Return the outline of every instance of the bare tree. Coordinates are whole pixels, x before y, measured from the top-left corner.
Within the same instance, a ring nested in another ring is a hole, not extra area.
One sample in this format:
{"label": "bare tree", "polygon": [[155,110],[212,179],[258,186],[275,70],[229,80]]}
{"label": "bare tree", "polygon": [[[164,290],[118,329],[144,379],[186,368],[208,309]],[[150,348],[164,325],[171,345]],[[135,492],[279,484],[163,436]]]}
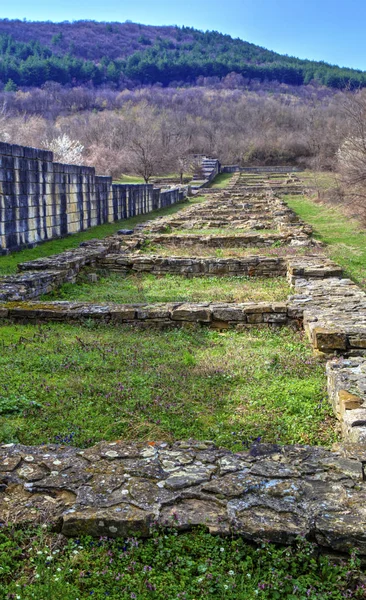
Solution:
{"label": "bare tree", "polygon": [[174,141],[172,145],[172,154],[173,152],[172,160],[174,164],[174,168],[178,173],[181,186],[183,183],[184,174],[193,171],[193,163],[194,161],[192,153],[191,139],[190,135],[186,131],[184,127],[174,132]]}
{"label": "bare tree", "polygon": [[[101,88],[63,88],[50,82],[41,89],[22,91],[10,95],[0,91],[0,135],[2,140],[29,146],[40,147],[43,140],[52,140],[65,134],[85,147],[83,161],[95,166],[100,174],[110,173],[117,177],[123,173],[137,173],[149,181],[151,176],[186,170],[186,165],[190,155],[216,156],[225,164],[298,164],[312,168],[329,169],[345,137],[355,134],[349,124],[350,118],[342,109],[346,93],[327,90],[318,86],[302,86],[297,89],[277,84],[253,83],[249,89],[236,88],[236,78],[229,77],[228,86],[183,88],[165,88],[153,87],[119,91]],[[6,102],[6,115],[1,107]]]}
{"label": "bare tree", "polygon": [[152,176],[159,174],[167,168],[171,163],[171,138],[165,134],[168,132],[164,126],[162,115],[147,106],[145,112],[139,114],[139,120],[135,119],[127,146],[127,167],[134,173],[142,177],[147,184]]}
{"label": "bare tree", "polygon": [[338,164],[338,168],[341,178],[341,183],[349,202],[361,209],[362,213],[366,213],[366,96],[364,92],[359,92],[355,95],[349,94],[344,105],[344,113],[347,119],[349,127],[349,132],[347,136],[344,140],[337,153]]}
{"label": "bare tree", "polygon": [[183,148],[179,149],[181,150],[178,154],[176,163],[180,181],[181,186],[183,183],[184,174],[191,171],[192,169],[192,157],[186,152],[185,152]]}

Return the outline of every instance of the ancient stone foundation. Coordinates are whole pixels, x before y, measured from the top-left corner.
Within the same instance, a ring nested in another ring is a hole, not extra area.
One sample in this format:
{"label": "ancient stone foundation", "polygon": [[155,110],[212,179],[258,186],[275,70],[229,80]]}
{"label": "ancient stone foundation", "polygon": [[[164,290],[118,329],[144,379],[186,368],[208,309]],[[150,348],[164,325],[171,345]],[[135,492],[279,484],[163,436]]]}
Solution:
{"label": "ancient stone foundation", "polygon": [[[147,444],[103,443],[88,449],[54,446],[30,447],[10,445],[0,447],[0,522],[51,522],[56,530],[66,535],[121,536],[137,533],[149,535],[151,525],[174,526],[181,530],[204,524],[212,533],[237,533],[249,540],[292,543],[298,534],[318,543],[320,547],[346,552],[355,547],[366,557],[366,294],[343,274],[340,266],[326,258],[319,243],[313,239],[311,229],[294,214],[279,195],[297,185],[293,175],[282,181],[276,172],[272,188],[267,176],[251,181],[247,174],[235,173],[227,189],[208,196],[206,202],[188,207],[172,217],[157,219],[136,227],[131,235],[118,234],[102,240],[93,240],[72,251],[18,265],[18,274],[0,278],[0,319],[25,322],[66,321],[71,323],[93,318],[111,324],[124,323],[133,326],[177,327],[186,326],[213,327],[217,329],[259,327],[303,326],[314,351],[326,360],[329,399],[340,422],[344,442],[332,451],[317,447],[256,444],[248,451],[232,453],[209,442],[177,442],[171,445],[161,442]],[[85,267],[105,273],[112,271],[124,275],[145,271],[156,275],[209,276],[287,277],[293,291],[285,303],[185,303],[181,302],[119,305],[110,303],[40,302],[39,297],[66,282],[75,282]],[[145,251],[152,243],[166,248],[177,247],[212,248],[213,256],[165,256]],[[257,247],[279,253],[225,258],[214,257],[214,251],[221,248],[243,249]]]}
{"label": "ancient stone foundation", "polygon": [[249,540],[291,544],[299,535],[315,541],[322,547],[343,552],[356,547],[362,555],[366,555],[366,487],[363,481],[363,457],[350,457],[346,451],[331,452],[321,448],[302,446],[255,445],[248,451],[233,453],[216,447],[210,442],[157,443],[148,445],[122,442],[102,443],[84,450],[53,446],[31,447],[12,445],[0,447],[0,521],[14,523],[47,522],[67,536],[89,535],[115,537],[136,534],[148,537],[151,526],[174,527],[182,531],[198,525],[206,527],[212,534],[238,534]]}

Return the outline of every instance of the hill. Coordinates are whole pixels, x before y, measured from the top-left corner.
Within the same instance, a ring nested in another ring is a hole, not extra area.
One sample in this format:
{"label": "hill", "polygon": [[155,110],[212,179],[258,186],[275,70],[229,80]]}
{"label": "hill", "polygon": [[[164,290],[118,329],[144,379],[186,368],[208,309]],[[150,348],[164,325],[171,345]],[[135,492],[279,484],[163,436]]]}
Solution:
{"label": "hill", "polygon": [[298,86],[314,82],[337,89],[366,87],[366,72],[282,55],[253,44],[213,31],[202,32],[189,27],[163,26],[159,27],[130,23],[105,23],[89,21],[65,22],[61,23],[0,20],[0,79],[9,91],[22,87],[38,87],[49,81],[70,85],[91,84],[97,86],[106,85],[121,89],[127,86],[156,84],[169,85],[195,84],[203,77],[224,78],[230,73],[236,73],[243,83],[273,81]]}

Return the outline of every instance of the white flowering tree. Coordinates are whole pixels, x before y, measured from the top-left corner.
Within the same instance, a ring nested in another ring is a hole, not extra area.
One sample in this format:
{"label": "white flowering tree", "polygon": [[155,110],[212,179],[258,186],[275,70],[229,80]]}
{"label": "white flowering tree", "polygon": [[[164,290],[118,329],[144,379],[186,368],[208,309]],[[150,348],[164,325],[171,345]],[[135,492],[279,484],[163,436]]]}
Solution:
{"label": "white flowering tree", "polygon": [[67,134],[63,134],[49,141],[45,140],[43,143],[44,147],[53,152],[55,161],[70,164],[81,164],[83,159],[83,154],[84,146],[77,140],[72,140]]}

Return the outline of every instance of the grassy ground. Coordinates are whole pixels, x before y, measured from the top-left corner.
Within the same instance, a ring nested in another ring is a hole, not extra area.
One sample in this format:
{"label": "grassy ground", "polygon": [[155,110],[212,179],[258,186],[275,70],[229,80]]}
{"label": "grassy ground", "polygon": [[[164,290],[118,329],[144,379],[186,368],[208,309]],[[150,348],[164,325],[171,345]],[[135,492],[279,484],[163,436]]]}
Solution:
{"label": "grassy ground", "polygon": [[118,179],[112,182],[118,184],[144,184],[145,182],[143,178],[143,177],[136,175],[123,175]]}
{"label": "grassy ground", "polygon": [[235,173],[222,173],[217,175],[214,179],[207,187],[212,188],[217,188],[222,189],[227,187],[227,185],[231,180],[234,174]]}
{"label": "grassy ground", "polygon": [[284,199],[293,210],[306,222],[311,224],[314,229],[315,237],[328,244],[325,250],[332,259],[342,265],[347,275],[362,286],[366,286],[365,268],[366,260],[366,230],[361,228],[360,223],[345,216],[342,211],[326,204],[319,203],[312,199],[301,196],[285,196]]}
{"label": "grassy ground", "polygon": [[277,600],[340,600],[344,598],[365,599],[365,580],[356,557],[340,562],[319,554],[315,547],[301,540],[292,548],[265,544],[257,548],[244,542],[240,537],[222,538],[210,535],[202,530],[177,535],[174,531],[168,533],[156,532],[151,539],[144,541],[132,538],[125,540],[93,540],[86,538],[62,542],[58,536],[39,529],[17,530],[4,528],[0,534],[0,600],[84,600],[88,599],[103,600],[107,597],[111,600],[197,600]]}
{"label": "grassy ground", "polygon": [[231,330],[221,333],[203,328],[183,329],[164,332],[88,323],[84,326],[54,324],[41,326],[8,324],[0,327],[1,350],[0,355],[1,388],[0,395],[0,441],[33,444],[56,442],[88,447],[100,440],[126,439],[137,440],[212,439],[215,443],[234,449],[244,447],[259,438],[266,442],[291,443],[332,444],[337,437],[329,403],[326,399],[324,364],[313,358],[310,347],[300,334],[287,329],[251,329],[241,334]]}
{"label": "grassy ground", "polygon": [[[122,175],[119,179],[115,180],[114,183],[121,184],[136,184],[145,183],[143,177],[136,175]],[[164,179],[175,179],[178,183],[180,179],[180,174],[176,173],[170,173],[164,175],[152,177],[150,181],[154,181],[155,182],[160,180],[164,181]],[[191,179],[192,174],[186,173],[183,176],[183,180]]]}
{"label": "grassy ground", "polygon": [[113,302],[120,303],[190,301],[194,302],[209,301],[227,302],[268,301],[284,301],[289,294],[290,290],[285,278],[218,277],[197,277],[190,279],[181,276],[167,275],[160,278],[150,274],[135,274],[125,277],[118,274],[111,274],[110,276],[101,278],[97,283],[89,283],[85,277],[76,284],[65,284],[58,290],[51,295],[44,296],[44,300],[54,299],[73,300],[91,302]]}
{"label": "grassy ground", "polygon": [[[220,247],[219,242],[216,247],[209,247],[202,244],[191,244],[186,246],[170,244],[165,245],[146,242],[139,252],[142,255],[176,256],[183,257],[205,257],[228,258],[236,257],[240,258],[253,255],[278,256],[300,256],[309,252],[309,249],[305,247],[290,247],[286,245],[279,245],[276,243],[269,247],[259,248],[248,247],[246,248],[234,247],[230,248]],[[314,248],[311,252],[314,253]]]}
{"label": "grassy ground", "polygon": [[100,225],[89,229],[86,231],[66,237],[61,239],[43,243],[34,248],[12,253],[6,256],[0,256],[0,276],[17,272],[16,269],[18,263],[45,257],[65,251],[79,246],[81,242],[95,238],[103,238],[114,233],[121,228],[132,228],[139,223],[147,221],[156,217],[172,215],[188,206],[202,201],[202,197],[196,197],[192,201],[176,204],[168,208],[142,215],[129,219],[109,224]]}
{"label": "grassy ground", "polygon": [[337,179],[337,175],[333,172],[326,171],[322,172],[310,171],[305,171],[297,175],[303,181],[311,188],[319,189],[320,192],[325,192],[337,188],[338,184]]}

